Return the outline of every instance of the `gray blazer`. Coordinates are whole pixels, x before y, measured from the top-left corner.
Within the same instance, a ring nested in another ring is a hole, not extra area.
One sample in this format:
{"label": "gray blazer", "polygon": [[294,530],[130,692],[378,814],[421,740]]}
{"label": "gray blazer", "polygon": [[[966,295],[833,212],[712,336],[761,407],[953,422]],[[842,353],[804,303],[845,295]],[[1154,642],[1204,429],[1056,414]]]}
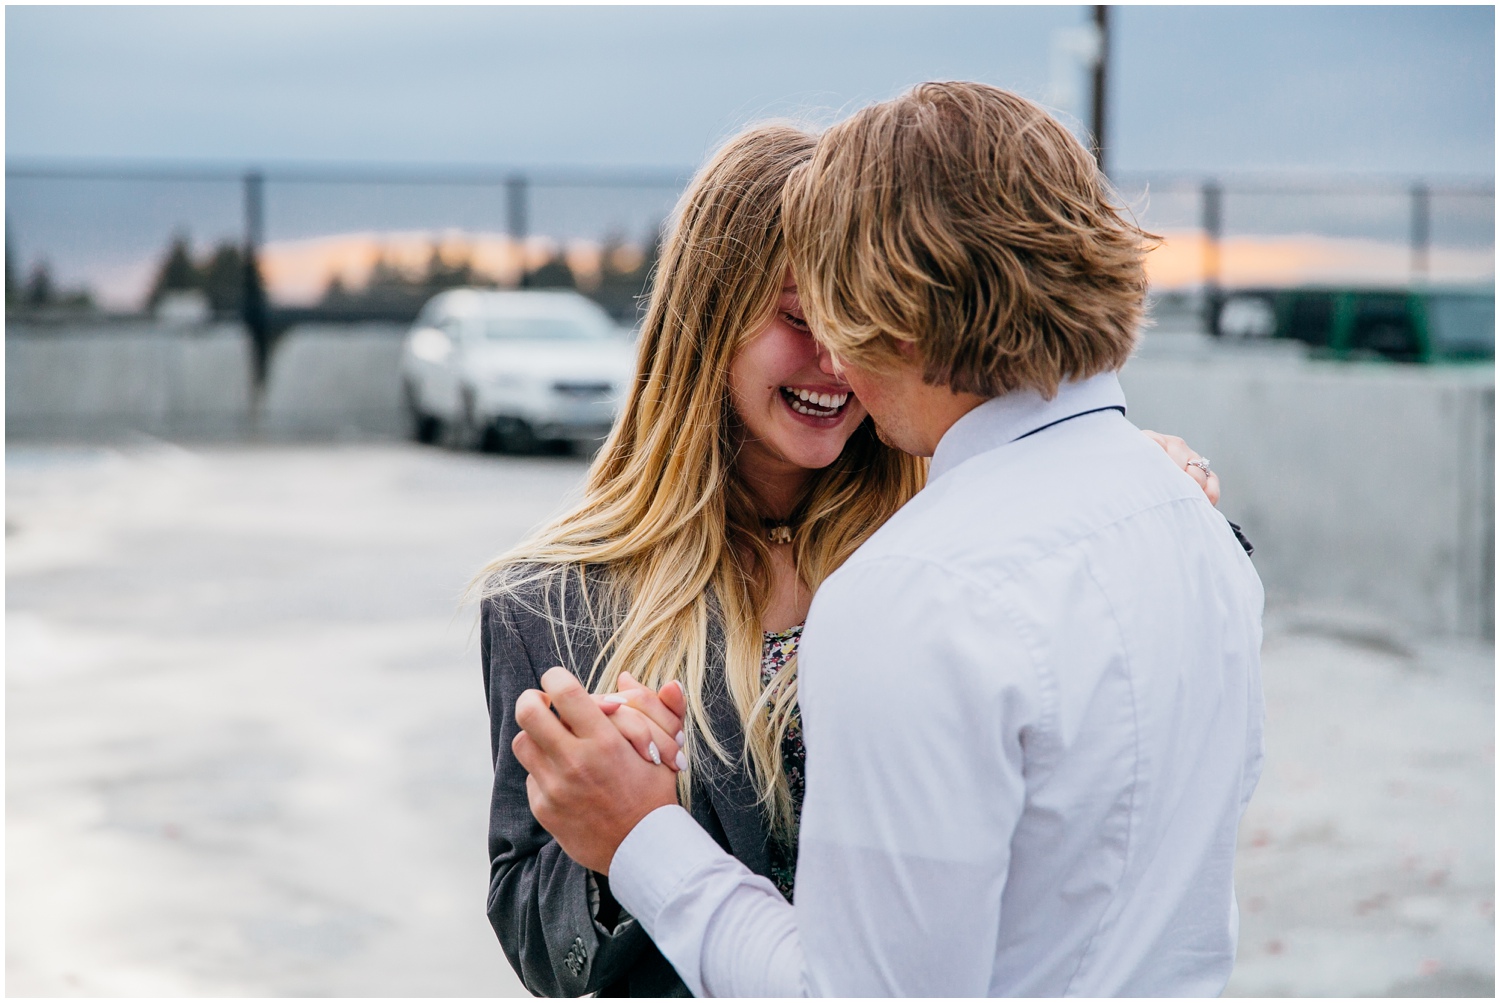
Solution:
{"label": "gray blazer", "polygon": [[[577,672],[588,671],[600,646],[587,630],[570,631],[567,640],[540,610],[546,609],[540,585],[519,597],[486,601],[481,612],[481,648],[491,725],[492,758],[495,770],[489,826],[490,879],[487,914],[509,961],[531,993],[548,996],[578,996],[593,992],[603,996],[688,996],[688,990],[636,922],[630,922],[607,933],[591,915],[586,870],[569,858],[530,813],[525,786],[526,774],[510,750],[515,733],[514,702],[525,689],[538,687],[540,674],[556,664]],[[729,751],[734,767],[715,761],[695,761],[691,814],[718,843],[756,873],[769,877],[768,828],[751,779],[740,759],[743,742],[738,716],[724,681],[721,634],[712,629],[706,708],[716,734]],[[561,606],[553,582],[554,608],[576,608],[581,596],[576,571],[568,576]],[[613,908],[606,879],[596,877],[606,913]]]}

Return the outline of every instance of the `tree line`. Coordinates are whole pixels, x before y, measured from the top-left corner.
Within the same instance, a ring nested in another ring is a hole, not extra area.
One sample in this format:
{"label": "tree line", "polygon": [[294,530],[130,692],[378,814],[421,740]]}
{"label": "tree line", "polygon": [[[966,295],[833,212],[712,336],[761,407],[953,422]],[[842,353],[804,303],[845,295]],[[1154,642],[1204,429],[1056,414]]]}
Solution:
{"label": "tree line", "polygon": [[[380,254],[365,284],[350,288],[336,274],[329,282],[317,306],[333,315],[379,317],[401,320],[413,318],[430,297],[445,290],[460,287],[503,288],[502,282],[476,268],[468,253],[447,253],[434,243],[423,267],[404,268],[387,253]],[[560,252],[521,274],[512,287],[535,289],[573,289],[596,301],[621,324],[636,323],[643,309],[647,286],[659,254],[660,234],[655,232],[644,242],[645,252],[634,252],[620,236],[608,238],[601,249],[599,270],[585,276],[576,275]],[[244,249],[236,242],[227,239],[196,255],[188,232],[174,232],[155,270],[141,309],[152,314],[170,293],[200,292],[211,315],[222,320],[242,317],[249,284]],[[94,304],[87,289],[59,289],[48,262],[38,259],[23,279],[10,243],[7,239],[5,261],[6,310],[93,310]]]}
{"label": "tree line", "polygon": [[91,294],[86,287],[62,288],[55,281],[50,263],[44,258],[36,259],[23,279],[10,238],[11,228],[7,223],[6,232],[4,270],[6,313],[17,309],[31,311],[89,311],[94,306]]}
{"label": "tree line", "polygon": [[153,312],[168,293],[196,291],[202,293],[212,314],[220,318],[233,318],[242,314],[247,282],[245,254],[234,241],[222,241],[207,253],[195,259],[188,234],[179,231],[173,237],[157,271],[144,305],[146,312]]}
{"label": "tree line", "polygon": [[[364,286],[349,289],[337,275],[331,279],[319,306],[335,311],[354,310],[414,316],[432,296],[450,288],[506,288],[498,279],[477,269],[468,253],[446,254],[434,243],[423,268],[403,268],[384,253],[377,260]],[[575,274],[563,255],[556,253],[538,266],[523,272],[514,287],[530,289],[573,289],[593,299],[621,323],[634,323],[651,271],[657,259],[659,238],[655,234],[647,243],[647,252],[628,265],[623,265],[625,245],[618,237],[607,240],[602,248],[600,270],[585,281]]]}
{"label": "tree line", "polygon": [[[423,267],[405,268],[384,252],[378,257],[365,284],[350,288],[337,274],[331,278],[317,306],[331,314],[410,319],[436,293],[459,287],[502,288],[501,282],[477,269],[468,253],[446,254],[434,243]],[[659,238],[653,234],[645,254],[628,255],[623,241],[614,237],[603,244],[600,270],[583,283],[560,253],[519,276],[518,287],[534,289],[574,289],[591,298],[622,323],[635,323],[650,273],[657,259]],[[178,233],[173,238],[157,270],[144,307],[151,312],[167,293],[194,290],[202,291],[214,316],[232,317],[240,314],[246,290],[245,258],[239,245],[225,241],[195,260],[187,234]]]}

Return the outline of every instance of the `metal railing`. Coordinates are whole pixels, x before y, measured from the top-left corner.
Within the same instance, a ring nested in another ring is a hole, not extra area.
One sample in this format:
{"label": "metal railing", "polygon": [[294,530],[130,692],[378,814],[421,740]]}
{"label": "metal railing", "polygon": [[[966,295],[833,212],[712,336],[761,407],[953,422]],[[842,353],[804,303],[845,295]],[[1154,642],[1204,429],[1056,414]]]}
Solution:
{"label": "metal railing", "polygon": [[1493,179],[1453,179],[1438,181],[1423,179],[1365,177],[1329,178],[1254,175],[1219,177],[1156,174],[1148,175],[1124,174],[1113,180],[1123,189],[1143,188],[1150,185],[1178,188],[1188,187],[1197,190],[1200,202],[1200,228],[1207,241],[1202,284],[1207,290],[1219,287],[1221,279],[1219,248],[1225,236],[1225,191],[1244,196],[1293,197],[1402,197],[1409,201],[1409,240],[1412,282],[1423,282],[1430,274],[1433,227],[1432,204],[1435,197],[1488,199],[1491,203],[1489,214],[1492,227],[1494,188]]}
{"label": "metal railing", "polygon": [[493,190],[504,194],[506,236],[519,244],[531,235],[532,202],[538,189],[656,190],[677,194],[686,184],[691,172],[655,169],[561,168],[420,167],[383,165],[290,165],[244,168],[193,165],[29,160],[6,162],[7,184],[20,180],[60,182],[132,182],[165,185],[207,184],[236,185],[241,191],[242,224],[240,242],[244,273],[240,313],[255,345],[257,375],[262,376],[272,342],[280,331],[295,323],[316,320],[345,321],[378,319],[409,320],[409,309],[296,307],[273,304],[268,297],[260,268],[265,235],[267,185],[458,187]]}
{"label": "metal railing", "polygon": [[[464,230],[481,215],[516,245],[558,228],[556,220],[538,225],[538,206],[586,202],[585,190],[606,193],[607,199],[645,201],[644,213],[658,225],[692,174],[689,170],[604,168],[282,164],[250,167],[137,162],[8,160],[7,265],[13,236],[48,253],[43,212],[26,215],[44,185],[55,203],[49,211],[88,240],[110,228],[107,209],[68,209],[68,184],[79,205],[89,184],[128,183],[162,196],[160,219],[173,219],[173,227],[193,226],[205,213],[242,255],[244,279],[239,311],[255,339],[261,364],[277,331],[295,321],[373,319],[392,311],[375,307],[294,306],[268,297],[261,269],[266,240],[268,189],[295,207],[279,215],[281,231],[298,222],[310,207],[333,204],[343,194],[374,191],[381,212],[404,206],[417,216],[428,211],[414,192],[465,192],[473,211],[458,212]],[[1377,232],[1387,244],[1403,240],[1409,260],[1406,281],[1417,286],[1432,278],[1434,242],[1462,243],[1493,255],[1494,179],[1235,175],[1136,174],[1121,172],[1113,180],[1129,200],[1144,200],[1144,224],[1197,233],[1202,241],[1201,267],[1194,282],[1212,309],[1226,286],[1224,246],[1229,235],[1300,231]],[[118,225],[140,249],[168,234],[132,232],[162,224],[138,220]],[[595,207],[594,230],[615,210]],[[210,195],[195,202],[182,193],[200,191],[206,185]]]}

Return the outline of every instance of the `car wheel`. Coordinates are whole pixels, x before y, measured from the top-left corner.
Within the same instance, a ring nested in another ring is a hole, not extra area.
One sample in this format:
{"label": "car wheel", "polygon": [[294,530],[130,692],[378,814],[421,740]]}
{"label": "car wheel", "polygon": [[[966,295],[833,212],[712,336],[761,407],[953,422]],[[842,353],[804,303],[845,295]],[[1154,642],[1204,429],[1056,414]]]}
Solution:
{"label": "car wheel", "polygon": [[496,419],[491,427],[498,447],[502,451],[511,453],[528,454],[535,453],[540,444],[531,425],[522,419],[511,417],[501,417]]}
{"label": "car wheel", "polygon": [[422,411],[414,386],[408,383],[403,385],[404,402],[408,420],[408,431],[412,440],[422,444],[432,445],[438,442],[442,434],[442,423],[437,417]]}

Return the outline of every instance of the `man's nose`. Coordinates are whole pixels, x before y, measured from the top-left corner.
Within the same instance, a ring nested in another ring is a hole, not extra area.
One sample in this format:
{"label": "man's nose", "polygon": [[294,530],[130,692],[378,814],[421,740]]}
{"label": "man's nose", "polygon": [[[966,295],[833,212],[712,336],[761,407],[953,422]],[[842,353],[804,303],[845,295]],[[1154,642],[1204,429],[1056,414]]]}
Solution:
{"label": "man's nose", "polygon": [[820,371],[837,379],[841,382],[845,382],[842,367],[827,347],[820,342],[816,342],[817,362]]}

